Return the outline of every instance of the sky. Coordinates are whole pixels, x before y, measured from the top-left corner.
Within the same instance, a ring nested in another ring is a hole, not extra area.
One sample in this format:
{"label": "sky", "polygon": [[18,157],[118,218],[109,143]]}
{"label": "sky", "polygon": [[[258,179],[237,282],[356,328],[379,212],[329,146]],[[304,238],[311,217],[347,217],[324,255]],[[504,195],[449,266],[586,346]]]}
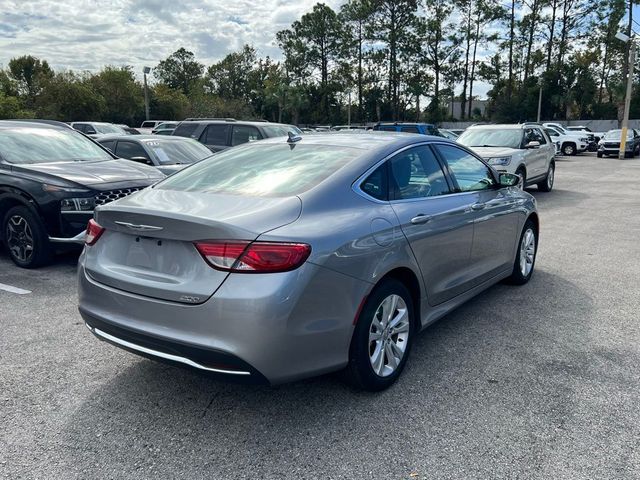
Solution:
{"label": "sky", "polygon": [[[288,27],[310,9],[318,0],[79,0],[0,0],[0,66],[5,66],[12,57],[29,54],[47,60],[55,70],[72,69],[96,72],[106,65],[132,65],[139,76],[143,66],[153,67],[180,47],[193,51],[197,59],[206,65],[216,62],[230,52],[240,49],[244,43],[252,44],[260,55],[280,59],[281,53],[275,40],[276,32]],[[491,86],[479,82],[474,85],[474,94],[484,96]],[[336,10],[345,0],[323,0],[328,5]],[[640,21],[640,6],[634,8],[634,17]]]}

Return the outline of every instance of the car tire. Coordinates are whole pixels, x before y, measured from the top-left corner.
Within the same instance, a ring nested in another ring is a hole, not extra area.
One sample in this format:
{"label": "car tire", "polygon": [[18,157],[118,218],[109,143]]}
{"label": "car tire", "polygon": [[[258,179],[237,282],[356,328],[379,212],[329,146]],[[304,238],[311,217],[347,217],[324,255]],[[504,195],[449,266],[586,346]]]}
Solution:
{"label": "car tire", "polygon": [[544,192],[549,192],[552,190],[555,178],[555,163],[551,162],[545,179],[537,184],[538,190]]}
{"label": "car tire", "polygon": [[524,190],[526,186],[526,171],[524,167],[520,166],[516,171],[516,175],[520,175],[521,179],[521,188]]}
{"label": "car tire", "polygon": [[597,158],[602,158],[603,156],[604,155],[600,152],[597,153]]}
{"label": "car tire", "polygon": [[[357,320],[351,343],[349,355],[349,363],[345,371],[348,382],[357,389],[375,392],[388,388],[398,379],[406,363],[416,331],[413,300],[407,287],[396,279],[387,279],[376,287],[368,297]],[[394,309],[388,316],[386,309]],[[393,327],[394,320],[397,324]]]}
{"label": "car tire", "polygon": [[52,251],[50,243],[44,226],[38,215],[26,206],[17,206],[8,210],[2,221],[2,235],[11,259],[17,266],[24,268],[36,268],[46,264],[51,260]]}
{"label": "car tire", "polygon": [[562,152],[564,156],[571,156],[576,155],[576,145],[573,143],[568,142],[570,143],[567,143],[563,144],[562,148]]}
{"label": "car tire", "polygon": [[[535,223],[529,218],[525,223],[519,241],[518,245],[512,273],[506,280],[507,283],[514,285],[523,285],[527,283],[533,274],[537,254],[538,242],[538,232]],[[531,240],[531,234],[533,237]]]}

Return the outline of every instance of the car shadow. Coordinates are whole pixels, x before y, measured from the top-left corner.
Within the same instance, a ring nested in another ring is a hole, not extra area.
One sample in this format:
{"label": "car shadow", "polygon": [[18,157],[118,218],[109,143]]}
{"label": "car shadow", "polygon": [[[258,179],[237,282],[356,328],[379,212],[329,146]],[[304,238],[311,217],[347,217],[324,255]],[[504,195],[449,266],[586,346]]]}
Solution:
{"label": "car shadow", "polygon": [[[591,298],[575,284],[558,275],[538,270],[528,285],[521,287],[496,285],[431,326],[416,338],[407,368],[396,386],[377,394],[356,391],[342,382],[340,373],[270,388],[224,383],[190,371],[123,354],[117,357],[126,360],[128,364],[91,392],[66,421],[59,442],[85,446],[66,449],[62,464],[82,471],[84,476],[100,475],[107,464],[112,472],[152,468],[168,477],[177,476],[181,466],[215,469],[212,478],[239,475],[238,465],[270,464],[270,474],[291,475],[292,462],[303,469],[324,454],[327,470],[339,472],[340,459],[347,463],[357,457],[362,465],[378,462],[387,455],[385,444],[396,442],[406,446],[406,458],[394,459],[398,471],[410,472],[416,456],[428,446],[411,441],[416,430],[437,452],[439,444],[459,441],[481,426],[483,409],[510,422],[538,402],[541,408],[558,408],[558,396],[564,394],[555,382],[546,382],[549,369],[570,361],[572,343],[588,333],[575,316],[591,308]],[[504,441],[527,442],[527,438],[510,439]],[[571,313],[562,307],[571,301]],[[366,442],[358,442],[359,436],[368,436]]]}

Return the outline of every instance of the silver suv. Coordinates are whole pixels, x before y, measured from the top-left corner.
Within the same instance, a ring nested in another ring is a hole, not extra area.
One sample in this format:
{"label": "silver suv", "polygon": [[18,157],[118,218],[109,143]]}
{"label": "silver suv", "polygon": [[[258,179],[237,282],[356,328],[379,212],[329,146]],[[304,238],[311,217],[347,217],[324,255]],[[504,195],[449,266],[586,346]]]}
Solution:
{"label": "silver suv", "polygon": [[554,157],[555,153],[555,145],[550,139],[540,124],[526,123],[524,124],[485,125],[475,125],[468,128],[458,137],[457,142],[470,148],[484,159],[498,171],[518,174],[522,179],[523,188],[532,185],[537,185],[539,190],[549,192],[553,187],[555,167]]}

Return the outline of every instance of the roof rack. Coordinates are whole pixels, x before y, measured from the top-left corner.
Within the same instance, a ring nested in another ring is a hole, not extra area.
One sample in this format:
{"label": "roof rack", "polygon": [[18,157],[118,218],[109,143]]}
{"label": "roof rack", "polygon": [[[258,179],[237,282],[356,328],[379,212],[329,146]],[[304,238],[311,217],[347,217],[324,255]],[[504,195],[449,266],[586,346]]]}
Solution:
{"label": "roof rack", "polygon": [[185,121],[223,121],[234,122],[238,121],[234,118],[228,117],[189,117],[182,120]]}

